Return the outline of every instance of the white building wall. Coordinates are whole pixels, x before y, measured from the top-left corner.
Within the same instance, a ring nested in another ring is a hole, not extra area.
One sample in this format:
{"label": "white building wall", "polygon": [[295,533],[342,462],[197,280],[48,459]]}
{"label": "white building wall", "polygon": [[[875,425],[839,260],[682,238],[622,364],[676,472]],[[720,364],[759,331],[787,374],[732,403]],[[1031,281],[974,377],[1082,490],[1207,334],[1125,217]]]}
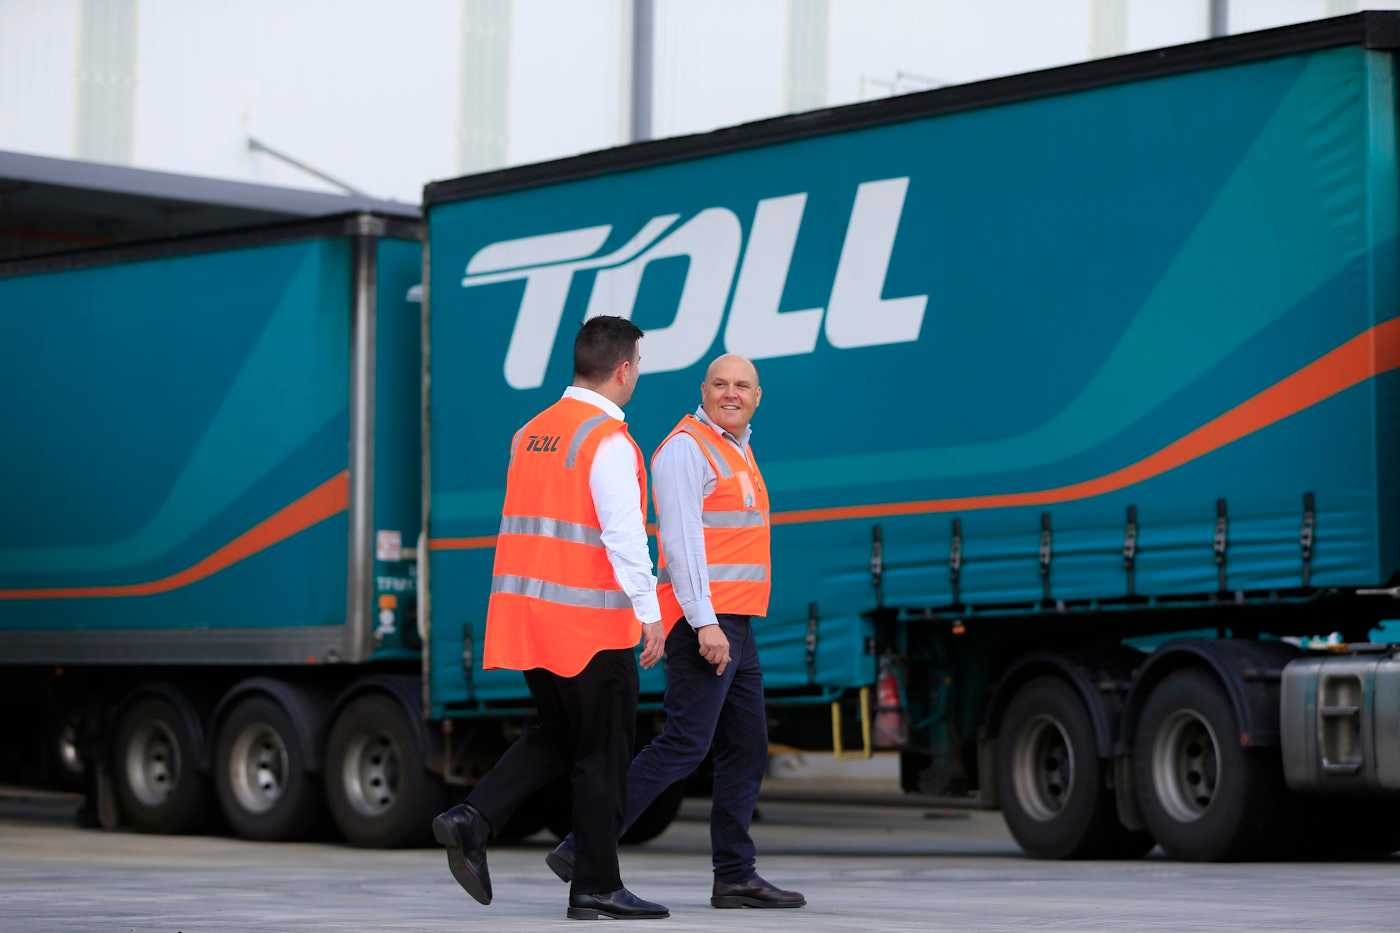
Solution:
{"label": "white building wall", "polygon": [[[335,191],[334,187],[247,146],[250,135],[372,195],[417,202],[423,183],[473,170],[545,160],[623,143],[628,122],[632,0],[305,0],[117,0],[134,13],[135,33],[128,136],[99,124],[101,87],[83,83],[83,14],[105,0],[0,0],[0,148],[53,156],[105,158],[150,168]],[[686,134],[773,116],[797,107],[832,105],[1074,62],[1094,56],[1194,41],[1207,35],[1209,0],[1003,0],[993,4],[942,0],[656,0],[654,134]],[[1243,31],[1368,9],[1400,8],[1400,0],[1228,0],[1230,30]],[[485,46],[462,41],[472,15],[508,25],[485,33]],[[462,145],[477,131],[483,146]]]}
{"label": "white building wall", "polygon": [[0,148],[58,157],[72,156],[77,70],[75,66],[79,36],[79,0],[0,0]]}

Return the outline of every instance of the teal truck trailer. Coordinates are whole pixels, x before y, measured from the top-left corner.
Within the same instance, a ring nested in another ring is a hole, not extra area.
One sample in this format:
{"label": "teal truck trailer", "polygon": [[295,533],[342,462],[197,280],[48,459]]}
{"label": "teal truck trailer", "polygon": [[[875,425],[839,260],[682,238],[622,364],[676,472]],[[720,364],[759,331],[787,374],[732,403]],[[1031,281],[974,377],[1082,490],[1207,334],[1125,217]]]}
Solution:
{"label": "teal truck trailer", "polygon": [[[268,840],[310,833],[324,810],[352,843],[389,846],[419,837],[431,812],[492,764],[531,712],[522,677],[479,664],[509,438],[569,382],[572,332],[590,314],[626,314],[648,332],[629,426],[647,451],[696,403],[705,362],[724,350],[755,358],[766,390],[753,441],[773,498],[774,601],[758,628],[774,741],[847,754],[898,751],[904,789],[953,804],[1001,808],[1016,840],[1034,857],[1136,857],[1158,843],[1174,858],[1395,849],[1400,785],[1400,658],[1386,636],[1400,590],[1400,217],[1395,85],[1400,18],[1368,13],[663,140],[428,185],[421,226],[370,215],[0,265],[4,459],[0,466],[0,682],[6,774],[31,766],[30,741],[49,776],[87,781],[103,821],[158,831],[196,830],[216,808],[238,835]],[[557,796],[525,808],[510,834],[565,829]],[[664,671],[644,674],[641,736],[657,728]],[[676,810],[679,787],[644,817],[636,839],[661,831]]]}
{"label": "teal truck trailer", "polygon": [[758,628],[774,739],[800,747],[898,748],[906,790],[1000,809],[1025,851],[1041,857],[1136,857],[1159,843],[1172,857],[1206,859],[1400,845],[1400,659],[1383,636],[1400,590],[1400,354],[1396,62],[1400,19],[1369,13],[778,119],[431,184],[425,190],[426,303],[425,662],[429,718],[456,722],[455,745],[469,747],[487,718],[527,701],[518,674],[480,669],[483,624],[509,438],[568,383],[575,326],[595,314],[627,315],[644,329],[642,376],[627,415],[633,436],[650,451],[696,401],[705,363],[725,350],[755,358],[765,391],[753,438],[773,498],[773,606]]}
{"label": "teal truck trailer", "polygon": [[167,832],[200,829],[218,811],[238,835],[267,840],[304,834],[322,821],[326,801],[340,831],[356,841],[388,845],[420,834],[438,786],[420,765],[419,691],[414,549],[419,523],[419,315],[405,295],[421,273],[418,220],[366,214],[0,264],[0,334],[5,454],[0,471],[0,700],[7,708],[5,779],[83,784],[84,761],[105,822]]}

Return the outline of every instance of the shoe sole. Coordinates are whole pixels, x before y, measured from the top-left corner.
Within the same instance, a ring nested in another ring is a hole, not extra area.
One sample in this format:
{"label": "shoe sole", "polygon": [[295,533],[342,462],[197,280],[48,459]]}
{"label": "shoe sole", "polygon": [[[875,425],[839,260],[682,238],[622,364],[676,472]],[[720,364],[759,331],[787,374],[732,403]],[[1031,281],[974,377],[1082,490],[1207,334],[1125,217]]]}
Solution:
{"label": "shoe sole", "polygon": [[432,828],[434,839],[446,849],[449,869],[454,879],[471,897],[483,905],[490,905],[491,898],[481,880],[467,863],[463,854],[463,848],[451,823],[440,816],[433,819]]}
{"label": "shoe sole", "polygon": [[569,907],[566,912],[566,918],[574,920],[601,920],[605,919],[624,920],[665,919],[670,917],[669,911],[661,912],[633,913],[619,914],[592,908],[581,908]]}
{"label": "shoe sole", "polygon": [[786,903],[774,902],[739,896],[718,896],[710,898],[712,907],[719,909],[753,908],[758,909],[793,909],[807,906],[805,899],[797,902]]}
{"label": "shoe sole", "polygon": [[573,874],[573,865],[555,852],[551,851],[545,858],[547,865],[560,881],[566,883],[571,883]]}

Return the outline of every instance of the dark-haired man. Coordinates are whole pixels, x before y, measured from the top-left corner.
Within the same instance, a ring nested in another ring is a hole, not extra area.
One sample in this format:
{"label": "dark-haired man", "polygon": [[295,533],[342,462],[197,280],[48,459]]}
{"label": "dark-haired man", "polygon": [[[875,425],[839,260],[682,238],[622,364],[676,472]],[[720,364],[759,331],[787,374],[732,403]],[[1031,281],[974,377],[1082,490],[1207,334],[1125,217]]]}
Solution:
{"label": "dark-haired man", "polygon": [[486,625],[483,667],[522,670],[540,714],[461,803],[433,819],[434,836],[447,850],[449,868],[460,885],[481,904],[491,903],[485,843],[532,794],[567,774],[571,780],[577,857],[566,916],[573,919],[641,919],[669,917],[666,907],[637,898],[621,884],[617,850],[635,729],[638,677],[633,651],[644,632],[643,666],[652,667],[662,654],[661,618],[644,523],[646,476],[643,454],[627,432],[622,407],[631,399],[638,377],[640,329],[626,319],[602,315],[585,322],[574,341],[574,380],[561,399],[523,425],[512,442]]}

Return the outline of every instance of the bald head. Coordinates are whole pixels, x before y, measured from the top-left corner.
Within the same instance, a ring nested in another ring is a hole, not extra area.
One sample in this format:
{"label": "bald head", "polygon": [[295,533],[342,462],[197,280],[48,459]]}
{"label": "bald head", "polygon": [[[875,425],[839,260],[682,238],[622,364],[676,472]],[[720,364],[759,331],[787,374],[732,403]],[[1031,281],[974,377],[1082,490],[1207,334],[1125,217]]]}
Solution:
{"label": "bald head", "polygon": [[740,440],[759,404],[762,393],[756,368],[747,358],[734,354],[725,354],[715,359],[709,366],[701,386],[702,408],[712,421]]}
{"label": "bald head", "polygon": [[706,383],[720,371],[736,374],[744,374],[756,388],[759,384],[759,380],[756,368],[751,360],[736,354],[724,354],[712,361],[707,368],[705,377]]}

